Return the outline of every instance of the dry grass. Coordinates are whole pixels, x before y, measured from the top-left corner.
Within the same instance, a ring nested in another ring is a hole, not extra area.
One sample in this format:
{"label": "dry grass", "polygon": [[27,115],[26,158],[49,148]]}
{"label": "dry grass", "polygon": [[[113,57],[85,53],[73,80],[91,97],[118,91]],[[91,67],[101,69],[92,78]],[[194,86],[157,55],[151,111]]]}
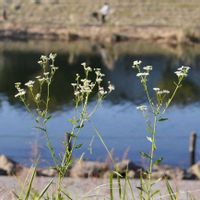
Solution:
{"label": "dry grass", "polygon": [[[195,28],[199,26],[200,14],[200,0],[194,0],[187,1],[183,0],[167,0],[163,1],[159,0],[108,0],[112,8],[112,13],[109,20],[109,25],[117,25],[122,26],[126,25],[133,26],[139,26],[137,25],[147,26],[151,25],[156,26],[164,26],[181,27],[185,29]],[[36,4],[32,2],[35,0],[7,0],[9,1],[0,0],[0,12],[2,12],[3,2],[7,2],[4,7],[7,7],[8,13],[9,21],[13,23],[22,23],[26,28],[34,25],[38,25],[58,27],[67,27],[72,26],[74,27],[82,25],[99,25],[96,21],[91,19],[90,15],[92,12],[97,10],[103,5],[104,1],[102,0],[58,0],[59,3],[50,3],[54,0],[41,0],[42,4]]]}

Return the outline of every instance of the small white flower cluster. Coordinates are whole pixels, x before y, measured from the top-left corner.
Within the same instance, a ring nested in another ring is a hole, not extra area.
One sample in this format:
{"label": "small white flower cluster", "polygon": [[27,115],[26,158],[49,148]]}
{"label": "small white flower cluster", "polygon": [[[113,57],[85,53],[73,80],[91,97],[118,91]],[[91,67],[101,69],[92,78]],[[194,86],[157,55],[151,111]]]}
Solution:
{"label": "small white flower cluster", "polygon": [[[55,60],[56,54],[50,53],[49,56],[42,55],[40,58],[41,59],[37,62],[42,66],[43,70],[43,76],[37,76],[35,77],[36,79],[39,83],[41,85],[46,81],[48,83],[50,82],[55,72],[55,71],[59,68],[54,66],[54,62]],[[22,97],[26,94],[26,90],[21,88],[20,89],[21,84],[22,83],[19,82],[15,83],[15,88],[16,88],[18,92],[15,96],[16,97]],[[36,81],[31,80],[28,81],[28,82],[24,84],[31,92],[34,86],[35,82]],[[34,98],[37,102],[39,100],[41,95],[38,92]],[[50,71],[46,71],[49,69],[47,69],[49,62],[50,62],[49,68],[50,66]]]}
{"label": "small white flower cluster", "polygon": [[23,96],[27,93],[26,92],[24,89],[20,88],[21,84],[21,82],[16,82],[15,84],[15,88],[16,88],[18,92],[15,96],[15,98],[20,97],[20,98],[23,97],[25,97]]}
{"label": "small white flower cluster", "polygon": [[147,76],[149,76],[151,70],[153,69],[152,66],[148,65],[148,66],[143,67],[143,71],[142,73],[141,68],[140,66],[142,62],[143,61],[137,60],[133,62],[133,66],[132,67],[133,69],[137,69],[138,71],[139,72],[135,75],[140,78],[142,83],[145,83],[147,80]]}
{"label": "small white flower cluster", "polygon": [[149,73],[147,72],[140,73],[142,72],[136,74],[137,77],[144,77],[149,75]]}
{"label": "small white flower cluster", "polygon": [[86,73],[87,72],[92,72],[92,68],[86,65],[85,61],[84,63],[81,64],[83,67]]}
{"label": "small white flower cluster", "polygon": [[141,111],[144,112],[148,110],[148,107],[145,105],[139,105],[141,106],[137,106],[136,109]]}
{"label": "small white flower cluster", "polygon": [[178,68],[176,72],[174,73],[179,77],[177,78],[182,78],[187,77],[188,73],[188,72],[190,69],[191,68],[187,66],[183,66],[179,68]]}
{"label": "small white flower cluster", "polygon": [[108,82],[108,87],[109,91],[108,92],[110,93],[115,90],[114,84],[113,86],[109,80]]}
{"label": "small white flower cluster", "polygon": [[[73,86],[74,90],[75,99],[76,103],[84,100],[85,97],[90,95],[94,90],[95,86],[97,86],[98,92],[98,97],[101,99],[105,97],[105,95],[113,91],[114,90],[114,86],[109,82],[108,83],[108,91],[105,90],[103,86],[102,88],[103,77],[106,76],[102,73],[100,68],[95,68],[93,71],[92,68],[87,66],[86,63],[82,63],[81,65],[83,66],[85,73],[85,77],[84,79],[80,79],[80,75],[78,74],[76,74],[76,83],[72,83],[71,85]],[[91,82],[93,81],[89,79],[89,73],[94,71],[96,75],[96,77],[95,82]]]}
{"label": "small white flower cluster", "polygon": [[133,62],[133,64],[132,68],[135,68],[139,66],[142,62],[141,60],[137,60]]}
{"label": "small white flower cluster", "polygon": [[148,72],[154,69],[153,68],[153,67],[149,65],[142,68]]}
{"label": "small white flower cluster", "polygon": [[171,92],[167,90],[160,90],[160,88],[153,88],[153,89],[156,93],[156,94],[160,95],[165,94],[169,94]]}
{"label": "small white flower cluster", "polygon": [[26,84],[25,82],[25,86],[27,86],[29,88],[33,88],[33,86],[35,82],[36,81],[29,80]]}

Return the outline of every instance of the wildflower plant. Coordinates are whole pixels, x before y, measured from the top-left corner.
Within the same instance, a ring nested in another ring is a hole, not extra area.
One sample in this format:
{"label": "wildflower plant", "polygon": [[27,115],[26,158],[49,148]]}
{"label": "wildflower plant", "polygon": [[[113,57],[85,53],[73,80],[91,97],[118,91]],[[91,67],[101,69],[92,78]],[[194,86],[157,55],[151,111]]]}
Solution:
{"label": "wildflower plant", "polygon": [[[57,193],[56,198],[57,200],[63,199],[63,195],[67,196],[70,199],[69,195],[62,190],[62,182],[64,177],[73,163],[72,153],[76,150],[81,148],[82,144],[78,144],[78,137],[82,128],[83,128],[86,122],[89,121],[92,116],[95,112],[102,101],[106,96],[108,94],[114,90],[114,86],[108,81],[108,88],[106,89],[102,86],[104,74],[102,73],[100,68],[93,69],[84,63],[81,64],[83,68],[84,72],[84,77],[80,77],[80,75],[76,74],[75,82],[71,84],[73,88],[74,92],[74,103],[75,113],[73,117],[68,121],[72,124],[71,130],[66,133],[67,139],[69,140],[63,143],[65,151],[57,156],[56,153],[49,137],[47,126],[48,121],[53,117],[49,114],[50,92],[50,88],[55,74],[58,68],[55,65],[55,60],[56,54],[51,54],[48,56],[42,56],[38,62],[42,70],[42,74],[36,77],[34,81],[32,80],[26,82],[24,88],[20,82],[15,83],[15,86],[18,92],[15,96],[17,98],[23,103],[28,111],[32,114],[35,119],[37,131],[38,130],[43,133],[45,137],[47,142],[47,146],[50,152],[56,169],[58,173]],[[88,106],[89,100],[96,91],[97,93],[96,98],[97,96],[96,102],[93,108],[89,113]],[[28,103],[27,98],[30,94],[34,103],[34,112]],[[90,78],[93,72],[97,76],[93,82]]]}
{"label": "wildflower plant", "polygon": [[[140,196],[141,199],[150,200],[154,199],[155,195],[159,194],[159,190],[154,191],[153,186],[156,182],[152,182],[152,175],[153,167],[161,162],[162,158],[154,159],[155,152],[157,149],[156,141],[157,129],[157,123],[168,119],[163,116],[170,105],[176,94],[178,90],[182,85],[183,80],[187,77],[190,67],[186,66],[183,66],[177,69],[175,73],[178,81],[174,82],[175,88],[172,93],[165,89],[161,89],[157,87],[153,88],[154,97],[150,96],[148,85],[148,79],[150,74],[152,70],[152,66],[146,66],[142,68],[142,61],[134,61],[132,68],[137,71],[136,77],[139,77],[141,83],[145,92],[149,105],[150,106],[144,105],[137,106],[137,110],[141,111],[144,117],[147,124],[147,130],[148,134],[146,138],[151,145],[150,152],[146,153],[147,152],[141,152],[142,157],[148,160],[149,164],[148,168],[145,172],[141,174],[141,186],[137,188],[141,191]],[[154,116],[152,121],[151,116]],[[147,178],[147,182],[145,179],[143,178]]]}

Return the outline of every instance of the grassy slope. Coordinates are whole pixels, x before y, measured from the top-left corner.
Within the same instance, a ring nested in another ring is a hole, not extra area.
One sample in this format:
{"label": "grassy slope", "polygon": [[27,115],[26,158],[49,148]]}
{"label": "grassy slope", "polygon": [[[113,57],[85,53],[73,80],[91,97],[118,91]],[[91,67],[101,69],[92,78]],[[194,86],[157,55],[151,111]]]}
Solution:
{"label": "grassy slope", "polygon": [[[108,0],[111,6],[113,11],[109,21],[111,25],[128,25],[132,26],[137,25],[148,25],[181,27],[185,29],[197,28],[199,26],[200,16],[200,0],[192,0],[188,1],[184,0],[114,0]],[[44,25],[47,27],[51,26],[56,27],[67,27],[72,26],[74,27],[82,25],[97,25],[98,23],[90,18],[90,13],[99,9],[104,2],[103,0],[57,0],[60,2],[56,4],[49,3],[56,0],[41,0],[42,4],[36,4],[32,2],[35,0],[0,0],[0,12],[2,12],[3,2],[8,2],[4,5],[7,7],[9,20],[11,22],[19,24],[23,24],[23,26],[28,27],[35,25]],[[20,9],[16,9],[17,4],[21,6]]]}

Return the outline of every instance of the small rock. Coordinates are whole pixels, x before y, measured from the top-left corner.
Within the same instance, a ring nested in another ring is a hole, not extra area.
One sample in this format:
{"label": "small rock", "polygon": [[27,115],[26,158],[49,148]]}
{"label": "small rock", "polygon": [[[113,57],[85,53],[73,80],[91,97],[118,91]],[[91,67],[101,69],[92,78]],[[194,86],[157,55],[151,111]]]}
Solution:
{"label": "small rock", "polygon": [[116,164],[117,169],[119,173],[123,176],[125,176],[127,169],[129,174],[129,171],[132,175],[130,176],[133,176],[133,172],[134,174],[134,178],[139,178],[140,176],[140,174],[143,169],[142,167],[137,165],[131,161],[129,160],[122,160],[122,161]]}
{"label": "small rock", "polygon": [[8,175],[14,175],[16,174],[16,170],[17,164],[16,162],[10,159],[4,155],[0,155],[0,169],[5,170]]}
{"label": "small rock", "polygon": [[74,33],[68,33],[68,40],[71,41],[78,41],[76,40],[80,39],[79,35]]}
{"label": "small rock", "polygon": [[117,42],[128,41],[129,38],[127,36],[118,34],[114,34],[113,36],[112,34],[112,42]]}
{"label": "small rock", "polygon": [[37,176],[44,176],[49,177],[53,177],[57,175],[57,171],[56,170],[51,168],[46,168],[48,169],[38,169],[37,172]]}
{"label": "small rock", "polygon": [[180,180],[184,178],[185,173],[183,169],[177,167],[175,168],[172,167],[167,165],[157,165],[159,166],[154,166],[154,168],[152,174],[152,178],[155,179],[163,178],[174,179],[178,179]]}
{"label": "small rock", "polygon": [[189,173],[194,176],[198,178],[199,180],[200,178],[200,162],[197,163],[191,166],[188,170]]}
{"label": "small rock", "polygon": [[102,177],[105,172],[108,171],[109,168],[107,164],[105,163],[89,161],[76,161],[74,165],[70,171],[70,176],[75,178],[76,177],[81,177],[85,178],[90,177]]}
{"label": "small rock", "polygon": [[0,175],[2,176],[7,175],[7,173],[4,169],[0,169]]}

